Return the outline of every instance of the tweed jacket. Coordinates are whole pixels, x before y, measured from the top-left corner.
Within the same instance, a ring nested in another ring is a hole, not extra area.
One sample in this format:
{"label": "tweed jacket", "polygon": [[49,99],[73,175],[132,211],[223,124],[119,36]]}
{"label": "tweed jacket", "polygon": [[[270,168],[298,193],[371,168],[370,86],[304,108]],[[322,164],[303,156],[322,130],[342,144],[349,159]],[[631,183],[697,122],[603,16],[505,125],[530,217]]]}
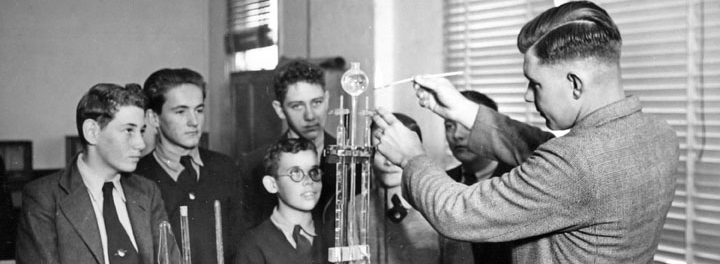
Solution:
{"label": "tweed jacket", "polygon": [[237,168],[230,158],[222,154],[201,148],[199,151],[200,157],[204,164],[200,169],[200,175],[194,191],[191,195],[182,190],[160,165],[152,153],[143,157],[139,162],[135,172],[157,183],[161,191],[162,198],[165,202],[165,208],[170,220],[177,243],[181,245],[179,206],[188,205],[189,225],[192,263],[217,263],[214,206],[214,200],[220,201],[221,210],[224,257],[226,261],[232,259],[236,239],[249,229],[250,222],[244,196],[247,192]]}
{"label": "tweed jacket", "polygon": [[[24,188],[22,210],[18,225],[17,248],[17,264],[73,263],[93,263],[104,264],[104,255],[98,225],[91,201],[78,169],[77,158],[63,170],[31,182]],[[156,263],[159,244],[159,224],[167,219],[159,189],[153,182],[134,174],[123,174],[121,180],[125,194],[128,213],[142,263],[147,264]],[[174,241],[169,241],[171,258],[179,264],[180,256],[177,246]]]}
{"label": "tweed jacket", "polygon": [[673,198],[679,151],[675,132],[664,122],[642,113],[638,97],[632,96],[598,109],[581,120],[564,136],[542,142],[542,138],[533,138],[532,128],[482,107],[479,111],[471,131],[470,147],[472,151],[518,166],[503,176],[489,179],[468,187],[453,181],[426,156],[414,157],[404,169],[403,186],[409,202],[419,209],[432,225],[442,234],[454,239],[480,242],[517,241],[512,255],[514,263],[651,263],[659,240],[663,224]]}
{"label": "tweed jacket", "polygon": [[[492,243],[470,243],[448,239],[441,236],[441,245],[442,259],[444,264],[459,264],[464,263],[487,264],[503,264],[512,262],[512,242]],[[475,179],[468,180],[467,178],[463,179],[463,170],[462,164],[445,172],[455,181],[463,183],[467,185],[471,185],[475,183]],[[490,177],[499,177],[511,170],[514,167],[500,161]],[[544,135],[541,132],[539,136]]]}

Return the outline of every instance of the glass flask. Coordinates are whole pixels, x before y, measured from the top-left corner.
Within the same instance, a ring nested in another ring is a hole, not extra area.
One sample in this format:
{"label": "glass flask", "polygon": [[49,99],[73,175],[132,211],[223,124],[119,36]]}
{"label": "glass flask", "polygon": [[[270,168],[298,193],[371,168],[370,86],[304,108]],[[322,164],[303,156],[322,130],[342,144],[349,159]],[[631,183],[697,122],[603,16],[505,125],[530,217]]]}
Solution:
{"label": "glass flask", "polygon": [[360,69],[360,62],[351,62],[351,68],[342,75],[341,80],[341,85],[344,91],[354,97],[359,95],[363,93],[367,88],[369,83],[369,79],[365,72]]}

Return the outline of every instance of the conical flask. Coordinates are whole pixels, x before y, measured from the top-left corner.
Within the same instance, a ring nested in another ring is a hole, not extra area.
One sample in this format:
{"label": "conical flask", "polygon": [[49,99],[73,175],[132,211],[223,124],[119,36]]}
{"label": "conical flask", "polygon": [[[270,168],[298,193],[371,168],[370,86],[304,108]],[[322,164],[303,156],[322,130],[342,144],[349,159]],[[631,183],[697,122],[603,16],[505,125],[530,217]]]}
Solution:
{"label": "conical flask", "polygon": [[171,254],[170,245],[174,245],[174,243],[171,244],[171,240],[173,243],[175,240],[171,229],[171,225],[166,221],[162,221],[159,225],[159,246],[157,258],[157,264],[165,264],[178,263],[178,261],[171,259]]}

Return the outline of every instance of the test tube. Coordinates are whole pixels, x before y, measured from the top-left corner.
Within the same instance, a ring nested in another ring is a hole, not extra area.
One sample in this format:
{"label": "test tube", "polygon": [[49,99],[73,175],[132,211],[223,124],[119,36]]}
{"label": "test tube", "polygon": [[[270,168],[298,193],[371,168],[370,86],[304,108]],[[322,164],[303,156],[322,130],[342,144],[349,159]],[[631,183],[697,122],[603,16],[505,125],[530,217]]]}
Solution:
{"label": "test tube", "polygon": [[181,232],[182,254],[182,264],[191,264],[191,249],[190,244],[189,229],[188,210],[187,206],[180,206],[180,216]]}
{"label": "test tube", "polygon": [[217,259],[217,264],[224,264],[224,254],[223,243],[222,226],[221,207],[219,199],[214,201],[215,224],[216,249]]}

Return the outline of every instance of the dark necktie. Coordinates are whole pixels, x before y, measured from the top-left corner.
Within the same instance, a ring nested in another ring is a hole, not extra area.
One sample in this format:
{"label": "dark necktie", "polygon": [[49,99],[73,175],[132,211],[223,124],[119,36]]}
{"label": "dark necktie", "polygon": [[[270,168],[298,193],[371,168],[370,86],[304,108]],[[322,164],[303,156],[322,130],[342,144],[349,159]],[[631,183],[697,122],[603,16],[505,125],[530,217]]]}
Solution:
{"label": "dark necktie", "polygon": [[130,239],[127,232],[121,224],[118,217],[112,193],[113,189],[113,182],[106,182],[102,187],[104,201],[103,202],[103,214],[107,238],[107,243],[108,255],[110,264],[122,264],[139,263],[139,256]]}
{"label": "dark necktie", "polygon": [[404,208],[398,195],[394,194],[391,199],[391,201],[393,205],[394,206],[387,211],[387,215],[393,222],[398,223],[404,219],[404,217],[406,217],[408,213],[406,208]]}
{"label": "dark necktie", "polygon": [[193,190],[197,181],[197,174],[195,170],[192,165],[192,160],[191,156],[187,155],[181,157],[180,162],[184,169],[180,173],[178,177],[177,182],[180,188],[188,192]]}
{"label": "dark necktie", "polygon": [[304,236],[300,233],[302,229],[300,225],[295,225],[293,232],[293,239],[295,240],[297,247],[296,246],[297,252],[301,255],[309,255],[311,250],[311,244],[309,240]]}
{"label": "dark necktie", "polygon": [[478,182],[477,177],[474,173],[468,173],[464,171],[464,168],[463,171],[464,183],[467,185],[472,185]]}

